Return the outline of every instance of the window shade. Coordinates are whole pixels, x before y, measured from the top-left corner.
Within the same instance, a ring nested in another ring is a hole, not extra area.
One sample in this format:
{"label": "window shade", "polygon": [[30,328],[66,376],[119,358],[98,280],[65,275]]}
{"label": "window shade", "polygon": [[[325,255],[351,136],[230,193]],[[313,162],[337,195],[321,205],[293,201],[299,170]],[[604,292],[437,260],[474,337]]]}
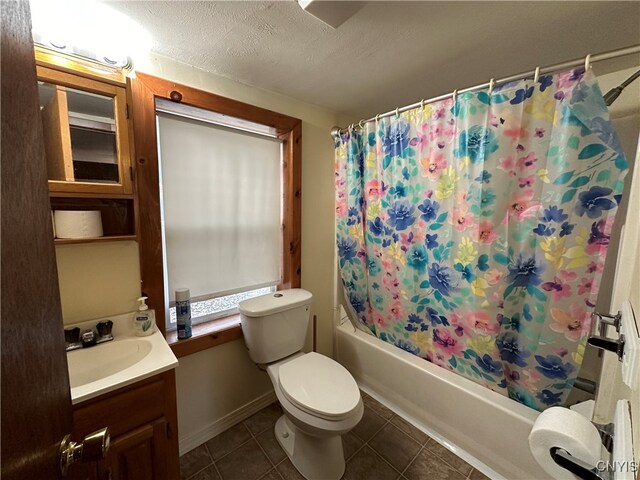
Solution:
{"label": "window shade", "polygon": [[162,202],[166,276],[170,301],[174,301],[175,288],[189,288],[192,298],[207,298],[280,283],[281,233],[281,143],[274,139],[162,113],[157,113],[160,175],[160,197]]}

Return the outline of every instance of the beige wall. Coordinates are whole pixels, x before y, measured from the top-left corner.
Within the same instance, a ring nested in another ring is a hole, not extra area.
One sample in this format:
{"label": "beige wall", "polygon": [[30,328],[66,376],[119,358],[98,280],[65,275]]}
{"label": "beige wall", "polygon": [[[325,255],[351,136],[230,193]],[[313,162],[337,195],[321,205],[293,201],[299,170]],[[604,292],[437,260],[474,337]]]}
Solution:
{"label": "beige wall", "polygon": [[55,246],[64,323],[67,324],[134,311],[137,305],[136,299],[140,296],[140,277],[138,243],[131,241],[124,242],[75,244]]}
{"label": "beige wall", "polygon": [[[302,163],[302,286],[314,294],[312,313],[318,318],[317,350],[328,355],[332,354],[332,324],[334,297],[334,273],[333,142],[329,134],[330,128],[341,120],[335,113],[287,97],[234,82],[160,56],[151,56],[143,61],[136,60],[137,70],[302,119],[303,140]],[[258,370],[249,360],[242,342],[234,342],[180,359],[177,371],[179,435],[183,443],[194,437],[207,426],[215,423],[271,389],[271,384],[265,373]],[[140,292],[139,258],[135,242],[57,246],[58,266],[65,324],[134,310]],[[311,348],[311,336],[309,332],[307,350]]]}
{"label": "beige wall", "polygon": [[180,358],[176,376],[180,453],[183,454],[246,417],[246,413],[237,414],[239,410],[247,411],[262,397],[273,391],[272,383],[265,372],[260,370],[249,358],[243,340],[238,340]]}

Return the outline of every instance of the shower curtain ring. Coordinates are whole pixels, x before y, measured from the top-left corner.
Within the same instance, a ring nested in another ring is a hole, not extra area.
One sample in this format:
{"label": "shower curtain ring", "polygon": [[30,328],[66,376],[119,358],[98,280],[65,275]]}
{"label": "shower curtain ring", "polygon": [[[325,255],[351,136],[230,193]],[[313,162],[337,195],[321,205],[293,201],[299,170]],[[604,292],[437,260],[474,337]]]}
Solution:
{"label": "shower curtain ring", "polygon": [[365,120],[360,120],[360,123],[359,121],[358,125],[362,131],[364,129],[363,126],[363,121]]}
{"label": "shower curtain ring", "polygon": [[380,114],[376,114],[375,119],[376,123],[378,123],[379,122]]}
{"label": "shower curtain ring", "polygon": [[399,117],[399,107],[397,107],[395,111],[395,114],[397,120]]}
{"label": "shower curtain ring", "polygon": [[455,88],[452,94],[453,103],[454,103],[455,105],[456,101],[458,90],[456,89]]}
{"label": "shower curtain ring", "polygon": [[591,54],[588,54],[585,59],[585,71],[589,70],[589,69],[591,65],[590,63],[591,59]]}
{"label": "shower curtain ring", "polygon": [[541,67],[537,66],[534,73],[534,83],[538,83],[539,76],[540,72],[540,68]]}
{"label": "shower curtain ring", "polygon": [[491,78],[489,83],[488,92],[490,94],[492,93],[494,86],[495,81],[494,78]]}
{"label": "shower curtain ring", "polygon": [[421,109],[424,109],[425,103],[424,105],[425,100],[423,98],[420,103]]}

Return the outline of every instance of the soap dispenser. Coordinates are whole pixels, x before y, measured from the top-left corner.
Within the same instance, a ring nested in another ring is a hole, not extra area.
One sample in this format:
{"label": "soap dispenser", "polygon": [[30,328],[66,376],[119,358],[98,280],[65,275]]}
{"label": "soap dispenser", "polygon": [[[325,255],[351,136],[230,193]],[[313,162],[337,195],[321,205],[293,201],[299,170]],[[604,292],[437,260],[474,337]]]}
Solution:
{"label": "soap dispenser", "polygon": [[138,336],[147,336],[153,334],[155,330],[155,315],[153,310],[150,310],[146,304],[147,297],[140,297],[138,300],[140,305],[134,317],[133,328],[134,326],[134,333]]}

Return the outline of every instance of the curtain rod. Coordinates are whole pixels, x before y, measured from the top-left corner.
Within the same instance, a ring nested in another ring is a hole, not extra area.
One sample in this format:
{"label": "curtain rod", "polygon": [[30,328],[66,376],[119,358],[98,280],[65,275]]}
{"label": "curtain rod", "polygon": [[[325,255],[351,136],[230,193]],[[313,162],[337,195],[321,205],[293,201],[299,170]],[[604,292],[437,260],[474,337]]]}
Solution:
{"label": "curtain rod", "polygon": [[331,135],[335,138],[350,128],[354,128],[358,126],[362,129],[362,124],[382,118],[387,117],[416,108],[420,106],[442,100],[463,93],[486,88],[492,88],[499,84],[503,84],[533,76],[537,79],[538,74],[544,74],[574,67],[584,64],[589,69],[590,63],[602,61],[624,56],[640,53],[640,45],[636,45],[594,55],[589,54],[585,57],[541,68],[537,67],[534,71],[529,71],[508,77],[496,80],[492,79],[488,82],[434,97],[381,114],[375,116],[344,128],[336,126],[331,129]]}

